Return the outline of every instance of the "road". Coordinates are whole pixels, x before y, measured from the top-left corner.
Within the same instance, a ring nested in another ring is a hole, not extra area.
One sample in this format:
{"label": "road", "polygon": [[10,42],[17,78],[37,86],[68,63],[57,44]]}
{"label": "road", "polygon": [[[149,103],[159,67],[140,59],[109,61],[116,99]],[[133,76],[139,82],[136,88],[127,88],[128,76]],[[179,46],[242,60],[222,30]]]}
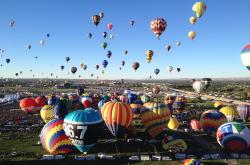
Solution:
{"label": "road", "polygon": [[[235,100],[224,98],[219,98],[217,97],[204,94],[202,94],[199,96],[209,99],[213,99],[215,101],[220,101],[224,103],[226,105],[238,105],[243,104],[250,105],[250,103],[237,100]],[[192,96],[197,96],[198,94],[194,92],[191,92],[177,89],[171,88],[169,88],[170,90],[185,94],[185,95]]]}

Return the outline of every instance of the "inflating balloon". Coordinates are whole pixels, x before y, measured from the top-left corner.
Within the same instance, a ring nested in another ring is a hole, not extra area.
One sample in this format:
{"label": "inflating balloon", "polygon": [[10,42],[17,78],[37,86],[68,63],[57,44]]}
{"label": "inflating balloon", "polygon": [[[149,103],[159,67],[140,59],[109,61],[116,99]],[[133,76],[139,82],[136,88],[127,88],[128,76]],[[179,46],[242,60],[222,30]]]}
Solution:
{"label": "inflating balloon", "polygon": [[42,118],[45,123],[47,123],[52,120],[55,119],[54,114],[53,106],[49,105],[45,105],[40,111],[41,118]]}

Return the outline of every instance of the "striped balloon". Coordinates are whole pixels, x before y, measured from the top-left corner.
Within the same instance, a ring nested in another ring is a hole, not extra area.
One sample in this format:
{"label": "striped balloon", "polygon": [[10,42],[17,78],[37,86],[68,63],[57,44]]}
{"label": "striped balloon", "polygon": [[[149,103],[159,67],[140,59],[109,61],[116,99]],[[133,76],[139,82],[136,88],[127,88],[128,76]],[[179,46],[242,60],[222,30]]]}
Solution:
{"label": "striped balloon", "polygon": [[224,114],[219,111],[215,110],[210,110],[203,112],[200,119],[200,125],[203,130],[209,134],[213,134],[216,133],[217,130],[220,126],[221,125],[227,122],[227,120]]}
{"label": "striped balloon", "polygon": [[241,54],[241,59],[244,66],[250,71],[250,45],[246,45],[242,51]]}
{"label": "striped balloon", "polygon": [[126,134],[127,130],[127,129],[131,123],[132,122],[133,114],[131,107],[126,103],[114,101],[110,101],[106,103],[105,103],[102,108],[101,111],[103,119],[105,122],[108,128],[113,135],[114,136],[118,137],[122,137]]}
{"label": "striped balloon", "polygon": [[167,22],[162,18],[157,18],[155,19],[150,22],[150,26],[152,31],[158,38],[159,40],[160,35],[165,31],[167,24]]}
{"label": "striped balloon", "polygon": [[66,135],[63,129],[63,124],[64,120],[62,119],[54,119],[46,124],[43,128],[40,135],[41,142],[44,149],[48,152],[52,154],[62,154],[62,153],[66,154],[75,151],[75,147],[74,146]]}
{"label": "striped balloon", "polygon": [[146,132],[153,138],[154,138],[164,131],[167,127],[168,122],[169,120],[169,116],[168,118],[165,116],[161,116],[156,114],[152,111],[146,108],[142,113],[141,115],[141,119],[145,128]]}
{"label": "striped balloon", "polygon": [[140,131],[144,130],[144,128],[143,124],[141,120],[141,114],[145,108],[146,107],[144,107],[140,104],[130,104],[130,106],[133,112],[133,119],[132,124],[135,128],[135,132],[142,132]]}
{"label": "striped balloon", "polygon": [[147,108],[155,114],[160,117],[165,117],[168,121],[170,118],[171,113],[170,111],[166,105],[158,102],[147,102],[149,103],[145,103],[143,106]]}
{"label": "striped balloon", "polygon": [[221,112],[225,115],[228,121],[229,122],[233,121],[238,115],[238,114],[237,110],[233,107],[229,106],[226,106],[222,108],[221,107],[220,112]]}
{"label": "striped balloon", "polygon": [[239,105],[237,108],[238,113],[241,119],[245,122],[248,120],[250,113],[250,106],[248,105]]}
{"label": "striped balloon", "polygon": [[200,130],[200,125],[198,120],[194,119],[192,121],[191,119],[190,125],[192,130]]}

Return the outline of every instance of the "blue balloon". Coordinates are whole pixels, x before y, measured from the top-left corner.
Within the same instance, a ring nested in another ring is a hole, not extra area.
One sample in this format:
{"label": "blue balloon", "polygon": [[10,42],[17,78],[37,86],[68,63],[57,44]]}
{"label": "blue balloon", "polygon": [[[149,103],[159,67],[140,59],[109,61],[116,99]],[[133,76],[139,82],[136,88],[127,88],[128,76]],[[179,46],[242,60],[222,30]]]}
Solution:
{"label": "blue balloon", "polygon": [[138,96],[137,95],[133,93],[129,93],[128,96],[128,104],[136,103]]}
{"label": "blue balloon", "polygon": [[70,113],[65,117],[64,122],[64,130],[66,134],[72,142],[78,149],[81,152],[86,152],[90,150],[95,144],[98,140],[101,134],[102,130],[103,120],[100,111],[96,110],[92,108],[88,108],[84,110],[78,110]]}
{"label": "blue balloon", "polygon": [[103,60],[102,64],[104,68],[106,68],[108,64],[108,61],[107,60]]}

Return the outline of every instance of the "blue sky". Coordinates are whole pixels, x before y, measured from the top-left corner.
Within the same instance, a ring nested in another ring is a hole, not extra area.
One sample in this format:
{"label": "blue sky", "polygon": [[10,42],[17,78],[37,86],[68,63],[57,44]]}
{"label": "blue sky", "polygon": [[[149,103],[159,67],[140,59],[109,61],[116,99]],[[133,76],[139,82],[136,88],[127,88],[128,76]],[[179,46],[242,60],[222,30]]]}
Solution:
{"label": "blue sky", "polygon": [[[194,15],[192,11],[192,6],[197,1],[191,0],[80,0],[2,0],[0,7],[0,48],[6,51],[0,59],[0,64],[4,65],[0,69],[0,77],[15,77],[16,72],[23,71],[23,74],[18,78],[27,77],[32,77],[33,73],[37,77],[49,77],[52,72],[60,78],[78,78],[78,74],[85,78],[91,78],[90,75],[92,73],[102,79],[141,78],[147,78],[151,75],[156,79],[180,78],[221,77],[248,77],[250,74],[241,63],[240,54],[244,46],[250,43],[250,0],[203,0],[207,6],[207,10],[200,20],[198,20],[194,26],[189,23],[189,17]],[[150,28],[150,21],[157,17],[161,17],[165,19],[168,25],[165,32],[161,36],[159,40],[155,37]],[[91,20],[91,16],[100,12],[104,12],[104,18],[96,28]],[[145,51],[149,49],[153,50],[154,54],[152,62],[148,64],[145,59],[146,58]],[[197,35],[194,40],[190,40],[186,34],[191,30],[196,31]],[[136,72],[132,70],[131,65],[133,61],[138,61],[141,65]],[[101,63],[105,59],[110,62],[105,70],[105,74],[101,73],[102,68]],[[114,39],[103,39],[102,34],[105,30],[108,34],[113,33]],[[71,66],[79,67],[75,75],[69,74]],[[81,61],[89,67],[84,71],[79,66]],[[108,47],[104,51],[101,45],[104,40],[108,43]],[[111,31],[107,29],[106,24],[112,22],[114,26]],[[109,60],[106,56],[107,49],[112,51],[112,56]],[[171,74],[168,73],[168,65],[172,65],[175,69]],[[156,67],[162,70],[156,77],[153,72]],[[120,72],[119,68],[123,59],[127,62]],[[9,24],[11,20],[15,20],[15,27],[10,29]],[[165,45],[172,45],[170,52],[166,52]],[[134,28],[129,25],[130,20],[135,20]],[[87,35],[90,31],[93,35],[92,39],[88,39]],[[39,43],[42,38],[46,42],[43,47]],[[66,63],[65,57],[71,57],[70,63]],[[5,58],[10,58],[11,62],[6,65]],[[95,65],[100,64],[100,69],[96,72]],[[175,46],[176,41],[181,41],[181,46]],[[31,51],[26,48],[28,44],[32,45]],[[64,71],[59,70],[61,65],[65,65]],[[176,70],[177,66],[182,69],[179,74]],[[123,55],[126,48],[128,51],[128,55]],[[45,37],[47,33],[51,34],[49,38]],[[38,56],[37,61],[34,56]]]}

